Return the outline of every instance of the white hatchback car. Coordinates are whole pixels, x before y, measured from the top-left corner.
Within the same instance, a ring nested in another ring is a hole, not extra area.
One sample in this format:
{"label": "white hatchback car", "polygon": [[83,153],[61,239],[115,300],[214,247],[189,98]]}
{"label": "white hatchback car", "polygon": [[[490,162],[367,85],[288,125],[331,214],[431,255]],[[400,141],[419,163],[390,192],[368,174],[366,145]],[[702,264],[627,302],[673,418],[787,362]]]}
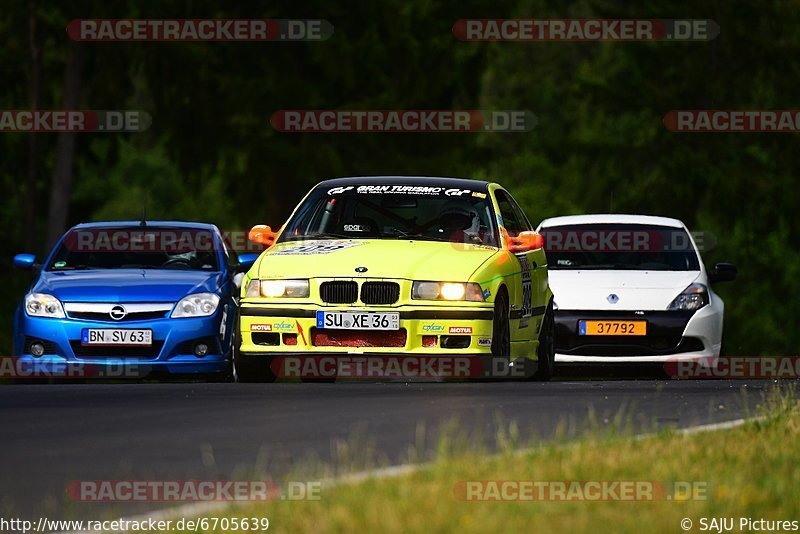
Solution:
{"label": "white hatchback car", "polygon": [[714,366],[721,351],[724,303],[711,289],[710,283],[736,279],[736,267],[722,262],[708,272],[702,262],[694,238],[681,221],[669,218],[634,215],[584,215],[552,218],[543,221],[537,230],[544,236],[550,282],[556,307],[556,362],[660,362],[691,359]]}

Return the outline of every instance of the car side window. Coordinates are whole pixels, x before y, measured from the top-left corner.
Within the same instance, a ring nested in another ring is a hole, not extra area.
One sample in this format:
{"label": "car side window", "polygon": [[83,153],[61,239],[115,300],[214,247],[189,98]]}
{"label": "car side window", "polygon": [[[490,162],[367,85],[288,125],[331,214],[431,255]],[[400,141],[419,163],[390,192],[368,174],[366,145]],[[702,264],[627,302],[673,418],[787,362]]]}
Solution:
{"label": "car side window", "polygon": [[533,227],[522,209],[514,199],[509,194],[508,196],[510,201],[519,221],[523,231],[532,231]]}
{"label": "car side window", "polygon": [[503,222],[505,228],[512,237],[527,229],[524,215],[521,219],[518,208],[515,209],[515,204],[508,194],[501,190],[497,190],[495,195]]}

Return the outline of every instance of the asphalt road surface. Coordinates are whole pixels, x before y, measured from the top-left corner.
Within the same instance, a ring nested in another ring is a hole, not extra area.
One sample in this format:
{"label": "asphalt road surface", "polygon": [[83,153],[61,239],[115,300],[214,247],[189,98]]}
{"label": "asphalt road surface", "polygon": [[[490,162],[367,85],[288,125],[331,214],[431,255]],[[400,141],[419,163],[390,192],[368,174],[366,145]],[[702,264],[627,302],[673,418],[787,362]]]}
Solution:
{"label": "asphalt road surface", "polygon": [[304,466],[332,465],[347,468],[373,459],[378,465],[401,464],[411,459],[430,458],[441,432],[462,432],[466,443],[482,442],[491,447],[498,429],[515,420],[525,440],[534,443],[554,438],[560,423],[571,435],[582,431],[593,412],[600,425],[611,424],[617,414],[627,414],[638,432],[668,425],[680,427],[730,420],[749,415],[774,383],[770,381],[566,380],[547,383],[524,382],[462,383],[204,384],[200,383],[0,385],[0,516],[98,519],[135,514],[175,505],[158,503],[117,504],[74,502],[64,490],[73,480],[180,480],[277,479]]}

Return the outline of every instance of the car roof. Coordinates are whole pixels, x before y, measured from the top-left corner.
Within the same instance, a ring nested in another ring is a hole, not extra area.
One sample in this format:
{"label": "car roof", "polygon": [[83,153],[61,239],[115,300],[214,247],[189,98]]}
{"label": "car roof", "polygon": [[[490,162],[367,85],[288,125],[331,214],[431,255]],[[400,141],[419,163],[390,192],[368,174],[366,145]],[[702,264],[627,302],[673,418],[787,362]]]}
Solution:
{"label": "car roof", "polygon": [[167,221],[147,220],[145,226],[141,226],[141,221],[108,221],[76,224],[73,229],[101,228],[114,227],[139,227],[143,229],[150,227],[157,227],[162,228],[166,227],[194,229],[215,230],[217,229],[216,225],[208,223],[180,221]]}
{"label": "car roof", "polygon": [[433,187],[462,188],[484,192],[488,191],[489,182],[464,178],[448,177],[408,176],[357,176],[355,177],[344,177],[331,179],[323,181],[317,184],[316,188],[344,186],[369,185],[415,185]]}
{"label": "car roof", "polygon": [[546,227],[563,226],[587,224],[641,224],[663,226],[679,228],[685,228],[685,226],[680,220],[672,218],[656,216],[627,214],[587,214],[585,215],[562,216],[545,219],[540,225],[540,227]]}

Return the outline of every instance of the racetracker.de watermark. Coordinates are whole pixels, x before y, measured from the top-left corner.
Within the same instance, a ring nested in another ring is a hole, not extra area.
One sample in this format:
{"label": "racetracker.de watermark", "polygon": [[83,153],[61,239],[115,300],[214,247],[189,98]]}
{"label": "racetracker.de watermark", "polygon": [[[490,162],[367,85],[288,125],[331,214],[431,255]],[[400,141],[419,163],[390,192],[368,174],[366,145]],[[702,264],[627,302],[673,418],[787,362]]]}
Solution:
{"label": "racetracker.de watermark", "polygon": [[487,132],[527,132],[536,127],[537,119],[533,113],[523,110],[333,110],[279,110],[272,114],[270,122],[275,130],[281,132],[347,133],[359,132],[380,133]]}
{"label": "racetracker.de watermark", "polygon": [[711,232],[701,231],[696,231],[688,233],[682,229],[666,230],[626,230],[608,229],[586,230],[550,229],[545,228],[540,232],[544,238],[545,250],[549,252],[667,252],[690,251],[694,250],[692,240],[699,251],[709,251],[716,245],[717,239]]}
{"label": "racetracker.de watermark", "polygon": [[705,19],[461,19],[456,21],[452,29],[453,35],[461,41],[511,41],[516,42],[569,41],[709,41],[717,37],[721,31],[716,21]]}
{"label": "racetracker.de watermark", "polygon": [[704,133],[712,132],[745,133],[791,133],[800,131],[800,110],[673,110],[666,113],[663,119],[664,126],[672,132],[681,132]]}
{"label": "racetracker.de watermark", "polygon": [[264,42],[273,41],[322,41],[330,38],[334,32],[334,27],[329,21],[322,19],[75,19],[66,26],[67,35],[74,41],[126,42],[177,41],[215,42],[222,41]]}
{"label": "racetracker.de watermark", "polygon": [[108,362],[101,364],[94,364],[85,362],[61,361],[46,359],[37,359],[13,357],[0,357],[0,380],[21,380],[34,379],[41,380],[52,379],[63,380],[77,380],[92,379],[99,380],[130,379],[141,379],[150,375],[153,369],[149,365],[121,361],[117,362]]}
{"label": "racetracker.de watermark", "polygon": [[288,481],[281,484],[272,480],[73,480],[68,483],[66,493],[69,499],[80,502],[236,502],[290,500],[321,500],[322,481]]}
{"label": "racetracker.de watermark", "polygon": [[55,132],[82,132],[133,133],[142,132],[148,129],[152,123],[152,118],[147,112],[136,110],[0,110],[0,132],[15,132],[32,133]]}
{"label": "racetracker.de watermark", "polygon": [[592,502],[615,501],[658,501],[673,500],[677,501],[700,500],[707,500],[708,484],[703,481],[662,481],[640,480],[463,480],[456,483],[453,488],[453,495],[457,500],[480,502],[500,502],[505,501],[520,502]]}
{"label": "racetracker.de watermark", "polygon": [[800,379],[800,356],[731,356],[718,358],[716,362],[709,358],[694,360],[676,357],[665,362],[664,371],[668,376],[679,379]]}
{"label": "racetracker.de watermark", "polygon": [[[357,380],[361,379],[380,380],[432,380],[453,381],[490,378],[495,379],[519,379],[529,377],[535,370],[535,364],[531,361],[520,362],[513,364],[503,360],[477,356],[421,355],[408,354],[395,356],[389,355],[362,355],[354,354],[338,355],[322,355],[304,356],[276,356],[270,363],[271,372],[278,378],[285,379]],[[273,331],[272,326],[253,325],[250,331]],[[478,343],[488,347],[491,343],[491,338],[478,338]],[[429,338],[436,338],[436,330],[430,330]],[[463,332],[452,332],[455,327],[451,327],[447,332],[463,335]]]}
{"label": "racetracker.de watermark", "polygon": [[[149,253],[182,254],[193,252],[216,252],[219,248],[215,232],[209,230],[189,229],[184,230],[141,227],[130,228],[94,229],[78,229],[71,232],[63,239],[62,246],[72,252],[103,253],[136,252]],[[261,253],[266,246],[248,240],[249,231],[239,230],[226,230],[221,232],[220,236],[230,249],[240,252]]]}

